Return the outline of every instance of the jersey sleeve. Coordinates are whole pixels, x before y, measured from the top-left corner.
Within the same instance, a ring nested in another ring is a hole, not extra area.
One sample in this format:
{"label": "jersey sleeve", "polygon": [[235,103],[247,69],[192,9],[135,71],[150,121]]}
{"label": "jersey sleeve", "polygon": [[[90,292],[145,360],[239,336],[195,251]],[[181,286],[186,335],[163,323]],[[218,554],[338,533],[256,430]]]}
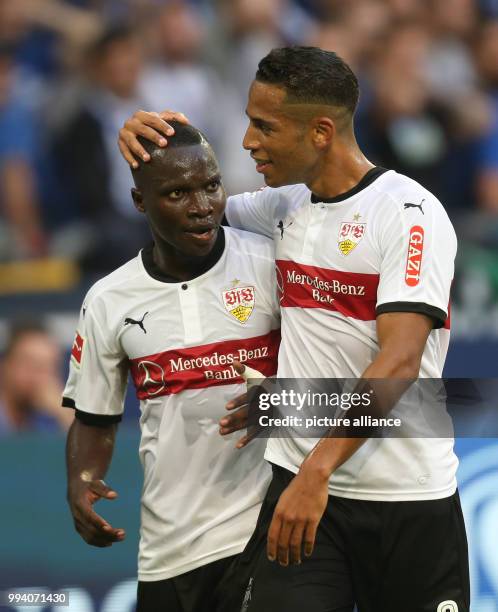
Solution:
{"label": "jersey sleeve", "polygon": [[249,192],[229,197],[225,214],[229,225],[233,227],[263,235],[269,238],[273,238],[274,215],[273,204],[271,196],[272,188],[263,188],[254,192]]}
{"label": "jersey sleeve", "polygon": [[418,206],[405,207],[404,203],[393,208],[391,218],[386,219],[387,215],[381,216],[388,221],[385,226],[379,229],[379,247],[381,254],[380,276],[377,295],[376,314],[391,312],[411,312],[425,314],[433,319],[435,328],[444,327],[448,314],[450,290],[454,272],[454,263],[457,247],[457,239],[452,225],[443,207],[436,198],[418,194],[409,198],[411,203]]}
{"label": "jersey sleeve", "polygon": [[265,273],[259,276],[264,279],[263,292],[264,299],[268,313],[271,315],[272,321],[272,329],[280,328],[281,316],[280,302],[273,253],[270,254],[271,257],[270,261],[266,266],[264,272]]}
{"label": "jersey sleeve", "polygon": [[128,361],[118,343],[107,337],[97,319],[98,315],[97,309],[83,304],[70,358],[69,373],[63,395],[63,406],[75,409],[77,418],[89,425],[103,426],[121,421],[123,410],[128,371]]}

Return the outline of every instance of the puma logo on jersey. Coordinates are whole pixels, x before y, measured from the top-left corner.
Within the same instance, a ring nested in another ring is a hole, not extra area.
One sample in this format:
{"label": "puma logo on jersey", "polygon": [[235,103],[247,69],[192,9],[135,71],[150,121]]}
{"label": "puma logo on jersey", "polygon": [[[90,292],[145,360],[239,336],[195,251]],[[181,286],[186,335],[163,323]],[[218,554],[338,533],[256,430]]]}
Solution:
{"label": "puma logo on jersey", "polygon": [[142,329],[144,333],[147,333],[143,323],[145,317],[148,313],[148,311],[143,315],[141,320],[136,320],[132,318],[127,317],[126,319],[125,317],[124,325],[137,325]]}
{"label": "puma logo on jersey", "polygon": [[423,198],[420,204],[409,203],[411,202],[404,203],[404,209],[406,210],[410,208],[419,208],[423,215],[425,214],[423,210],[422,205],[425,200]]}
{"label": "puma logo on jersey", "polygon": [[284,224],[283,220],[280,220],[277,225],[277,227],[280,231],[281,235],[281,241],[283,238],[284,234],[284,230],[291,226],[293,223],[293,221],[289,222],[288,224],[284,226]]}
{"label": "puma logo on jersey", "polygon": [[408,249],[407,260],[405,272],[405,281],[408,286],[413,287],[419,284],[424,240],[424,229],[420,226],[413,226],[410,231]]}

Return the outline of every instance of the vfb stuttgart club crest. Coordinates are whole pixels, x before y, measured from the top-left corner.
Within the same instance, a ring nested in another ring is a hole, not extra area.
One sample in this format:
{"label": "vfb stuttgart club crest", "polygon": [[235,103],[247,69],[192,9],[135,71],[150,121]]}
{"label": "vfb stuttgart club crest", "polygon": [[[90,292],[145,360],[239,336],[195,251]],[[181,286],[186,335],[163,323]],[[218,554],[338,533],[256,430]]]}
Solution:
{"label": "vfb stuttgart club crest", "polygon": [[364,234],[366,225],[365,223],[360,223],[356,222],[356,218],[360,216],[355,214],[355,222],[343,222],[340,227],[338,243],[340,252],[346,257],[358,244],[361,240]]}
{"label": "vfb stuttgart club crest", "polygon": [[254,308],[255,302],[255,288],[252,286],[245,286],[241,287],[234,287],[223,291],[222,293],[224,305],[227,311],[236,319],[241,323],[245,323],[249,318]]}

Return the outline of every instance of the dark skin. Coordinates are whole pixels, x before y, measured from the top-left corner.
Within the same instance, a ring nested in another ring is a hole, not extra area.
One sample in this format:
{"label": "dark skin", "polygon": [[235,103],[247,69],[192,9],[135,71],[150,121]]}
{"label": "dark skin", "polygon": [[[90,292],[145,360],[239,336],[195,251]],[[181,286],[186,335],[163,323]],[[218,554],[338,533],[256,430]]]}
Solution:
{"label": "dark skin", "polygon": [[[257,164],[257,171],[263,174],[266,184],[272,187],[303,183],[315,194],[324,198],[332,198],[353,188],[373,166],[362,153],[355,140],[351,115],[344,109],[324,105],[291,103],[282,87],[254,81],[251,87],[246,112],[250,122],[243,143]],[[268,534],[267,555],[270,560],[277,560],[282,565],[301,562],[303,555],[312,555],[317,529],[328,502],[328,484],[330,476],[357,451],[366,439],[356,438],[323,438],[302,463],[299,471],[279,499]],[[377,316],[376,325],[380,351],[362,375],[366,379],[385,378],[413,380],[418,377],[422,355],[433,324],[432,320],[424,315],[412,313],[388,313]],[[176,118],[170,111],[157,114],[140,111],[126,122],[120,133],[119,146],[124,157],[131,164],[136,163],[134,155],[143,156],[135,136],[140,134],[163,146],[169,127],[167,121]],[[246,404],[246,396],[242,395],[227,404],[227,410],[233,410]],[[393,397],[391,406],[384,406],[386,411],[396,403]]]}
{"label": "dark skin", "polygon": [[[155,244],[153,255],[155,262],[162,272],[180,280],[189,280],[195,277],[204,258],[208,256],[215,244],[226,202],[226,196],[221,180],[217,161],[211,148],[206,142],[200,145],[178,148],[153,153],[151,164],[136,174],[137,188],[132,191],[134,203],[138,211],[146,214]],[[94,511],[93,506],[100,499],[114,500],[118,494],[102,481],[111,463],[117,426],[98,427],[86,425],[76,418],[68,434],[66,452],[68,487],[67,496],[76,529],[87,543],[99,547],[107,547],[125,538],[125,530],[112,526]],[[243,413],[237,417],[241,423],[245,418]]]}
{"label": "dark skin", "polygon": [[226,205],[226,198],[217,161],[211,148],[206,142],[200,145],[155,151],[152,164],[142,167],[136,174],[137,188],[132,190],[132,195],[135,206],[139,212],[146,214],[155,245],[153,255],[155,262],[163,272],[180,280],[188,280],[198,275],[199,261],[210,253],[215,243]]}
{"label": "dark skin", "polygon": [[101,499],[113,500],[117,498],[117,493],[105,484],[103,480],[110,464],[113,452],[117,426],[113,424],[107,427],[96,427],[85,425],[80,420],[75,419],[68,433],[66,449],[67,481],[68,479],[67,497],[76,530],[88,544],[98,547],[108,547],[125,539],[125,531],[120,528],[115,528],[93,510],[93,505]]}

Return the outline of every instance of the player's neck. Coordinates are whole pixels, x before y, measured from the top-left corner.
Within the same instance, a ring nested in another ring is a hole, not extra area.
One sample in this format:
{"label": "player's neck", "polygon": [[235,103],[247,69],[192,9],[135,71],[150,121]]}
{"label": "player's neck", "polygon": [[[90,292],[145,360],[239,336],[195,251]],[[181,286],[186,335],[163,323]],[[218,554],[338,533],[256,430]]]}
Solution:
{"label": "player's neck", "polygon": [[314,177],[307,185],[310,190],[317,196],[323,198],[334,198],[353,189],[360,181],[367,172],[375,166],[364,155],[355,143],[346,145],[342,144],[337,145],[324,159]]}
{"label": "player's neck", "polygon": [[152,256],[155,265],[159,272],[166,276],[176,279],[178,282],[191,280],[203,274],[213,267],[218,261],[224,252],[225,242],[224,233],[221,227],[218,232],[218,237],[212,249],[208,255],[201,258],[197,257],[187,256],[171,248],[169,244],[163,243],[155,238]]}

